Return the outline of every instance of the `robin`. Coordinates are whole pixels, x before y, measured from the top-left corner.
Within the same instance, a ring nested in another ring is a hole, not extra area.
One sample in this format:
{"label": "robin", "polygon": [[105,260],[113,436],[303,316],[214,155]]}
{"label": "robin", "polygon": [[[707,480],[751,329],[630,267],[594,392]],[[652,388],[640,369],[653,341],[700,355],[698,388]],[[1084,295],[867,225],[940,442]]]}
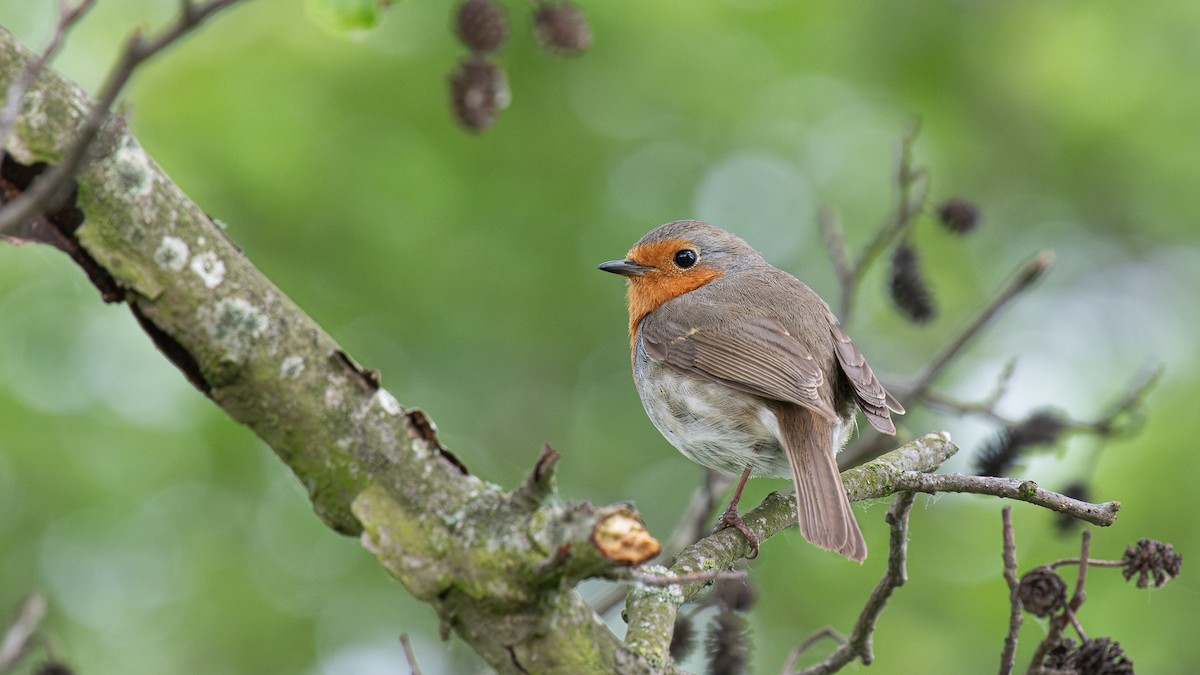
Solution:
{"label": "robin", "polygon": [[867,555],[866,544],[849,503],[835,459],[854,426],[856,406],[877,431],[895,434],[891,413],[903,414],[904,408],[883,387],[826,304],[812,289],[791,275],[769,264],[742,239],[717,227],[690,219],[663,224],[643,236],[623,259],[601,263],[598,269],[627,277],[634,382],[648,416],[665,438],[688,458],[706,467],[742,477],[716,529],[735,527],[747,538],[755,558],[760,543],[738,515],[737,504],[749,476],[792,477],[795,483],[799,529],[807,541],[861,563]]}

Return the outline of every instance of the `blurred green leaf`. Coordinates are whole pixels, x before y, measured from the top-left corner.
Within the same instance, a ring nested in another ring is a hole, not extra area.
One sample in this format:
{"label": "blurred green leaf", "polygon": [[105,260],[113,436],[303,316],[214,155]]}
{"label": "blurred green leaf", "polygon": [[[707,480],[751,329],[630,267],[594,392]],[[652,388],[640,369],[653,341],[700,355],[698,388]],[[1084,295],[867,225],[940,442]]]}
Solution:
{"label": "blurred green leaf", "polygon": [[340,32],[373,28],[379,21],[380,9],[383,4],[380,0],[306,0],[305,9],[310,17],[319,24]]}

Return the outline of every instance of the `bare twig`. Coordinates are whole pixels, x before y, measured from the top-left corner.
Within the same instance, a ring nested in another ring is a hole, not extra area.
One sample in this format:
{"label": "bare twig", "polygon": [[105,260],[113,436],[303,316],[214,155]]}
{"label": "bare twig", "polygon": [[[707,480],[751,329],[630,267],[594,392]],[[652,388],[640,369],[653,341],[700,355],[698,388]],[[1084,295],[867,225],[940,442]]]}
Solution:
{"label": "bare twig", "polygon": [[1035,672],[1041,666],[1050,650],[1061,640],[1063,631],[1068,624],[1072,624],[1082,640],[1086,640],[1086,635],[1078,621],[1076,615],[1086,600],[1085,586],[1089,564],[1091,534],[1090,530],[1085,529],[1082,533],[1081,540],[1081,548],[1079,560],[1085,564],[1079,564],[1079,571],[1074,591],[1072,597],[1062,612],[1051,619],[1046,636],[1038,646],[1031,660],[1027,673]]}
{"label": "bare twig", "polygon": [[819,228],[841,290],[841,305],[839,309],[843,321],[849,321],[845,315],[848,290],[854,283],[854,271],[851,267],[847,255],[844,238],[844,232],[840,217],[836,211],[830,207],[826,206],[821,209],[818,216]]}
{"label": "bare twig", "polygon": [[1023,501],[1080,519],[1099,526],[1108,526],[1114,523],[1121,504],[1115,501],[1095,504],[1079,500],[1041,488],[1034,481],[960,474],[930,474],[913,471],[907,471],[896,478],[893,484],[895,489],[930,493],[945,492],[955,492],[988,495]]}
{"label": "bare twig", "polygon": [[825,660],[801,671],[801,675],[822,675],[835,672],[856,659],[860,659],[865,666],[873,661],[873,633],[878,619],[893,591],[907,581],[906,565],[909,515],[915,500],[915,492],[901,492],[887,512],[886,519],[890,527],[889,557],[885,574],[867,601],[848,640],[839,645]]}
{"label": "bare twig", "polygon": [[1043,250],[1026,262],[993,299],[926,367],[924,371],[917,376],[900,398],[902,404],[910,404],[919,398],[943,370],[979,332],[995,318],[1001,309],[1015,297],[1032,286],[1053,263],[1054,255],[1050,250]]}
{"label": "bare twig", "polygon": [[20,661],[36,638],[38,626],[46,614],[46,600],[41,594],[34,592],[24,598],[12,623],[8,628],[0,645],[0,673],[10,672]]}
{"label": "bare twig", "polygon": [[[1053,253],[1047,250],[1039,253],[1026,263],[964,329],[944,347],[934,359],[912,381],[897,397],[903,406],[908,407],[923,396],[933,382],[973,338],[998,315],[999,311],[1018,295],[1029,288],[1040,278],[1053,262]],[[886,450],[890,441],[887,436],[877,435],[871,440],[856,444],[845,451],[839,461],[844,465],[851,465],[877,455]]]}
{"label": "bare twig", "polygon": [[411,675],[423,675],[417,662],[407,634],[401,634],[400,640]]}
{"label": "bare twig", "polygon": [[1018,590],[1019,584],[1017,569],[1015,536],[1011,518],[1011,506],[1005,506],[1002,510],[1002,520],[1004,577],[1010,589],[1010,609],[1009,626],[1001,656],[1000,675],[1008,675],[1013,672],[1018,637],[1023,618],[1021,603]]}
{"label": "bare twig", "polygon": [[825,639],[831,639],[841,645],[846,643],[847,639],[831,627],[826,627],[821,629],[792,649],[782,671],[783,675],[792,675],[795,669],[796,664],[801,656],[810,648],[818,642]]}
{"label": "bare twig", "polygon": [[[1093,420],[1076,420],[1065,416],[1061,418],[1064,432],[1087,433],[1105,437],[1129,431],[1132,425],[1120,424],[1120,418],[1127,415],[1136,415],[1145,398],[1157,383],[1163,371],[1160,367],[1148,371],[1135,378],[1117,401],[1101,416]],[[995,391],[981,402],[960,401],[932,390],[922,392],[921,401],[935,408],[963,415],[977,415],[1002,425],[1010,427],[1018,425],[1022,421],[999,414],[996,409],[1011,376],[1011,370],[1006,368]]]}
{"label": "bare twig", "polygon": [[711,470],[704,470],[701,482],[693,492],[686,507],[668,540],[668,544],[664,549],[664,555],[671,556],[690,545],[711,532],[712,525],[710,518],[719,497],[733,482],[733,477]]}
{"label": "bare twig", "polygon": [[1126,415],[1136,415],[1149,392],[1156,386],[1164,371],[1161,365],[1148,371],[1142,376],[1140,384],[1136,384],[1130,387],[1122,398],[1118,399],[1106,414],[1096,421],[1090,424],[1090,431],[1102,436],[1108,436],[1125,432],[1137,425],[1123,425],[1119,423],[1120,418]]}
{"label": "bare twig", "polygon": [[155,37],[147,38],[136,31],[127,39],[125,47],[108,77],[87,117],[79,129],[76,138],[67,149],[61,161],[40,175],[29,188],[0,208],[0,234],[10,234],[35,215],[56,205],[68,192],[68,187],[85,160],[92,144],[103,125],[115,100],[138,66],[197,27],[208,17],[241,0],[213,0],[197,5],[190,0],[184,0],[179,18]]}
{"label": "bare twig", "polygon": [[[905,235],[915,216],[923,209],[928,189],[928,174],[923,167],[914,166],[912,152],[921,125],[916,123],[907,135],[902,139],[896,174],[897,190],[897,206],[891,217],[883,224],[860,254],[852,266],[846,266],[844,253],[840,255],[842,262],[834,259],[835,268],[841,265],[845,271],[837,270],[841,287],[841,299],[839,307],[839,316],[844,324],[850,323],[858,288],[873,262],[898,238]],[[835,248],[845,248],[841,241],[840,230],[826,229],[834,223],[822,221],[822,227],[832,258]],[[836,236],[837,242],[831,244],[829,236]]]}
{"label": "bare twig", "polygon": [[[52,36],[42,53],[34,60],[28,63],[27,67],[11,82],[5,93],[4,104],[0,112],[0,144],[4,143],[7,139],[9,129],[16,118],[27,89],[58,51],[71,27],[90,9],[95,0],[82,0],[74,7],[69,6],[65,0],[59,0],[59,18]],[[0,159],[6,150],[0,145]]]}
{"label": "bare twig", "polygon": [[1128,562],[1124,560],[1104,560],[1090,559],[1085,561],[1081,558],[1069,558],[1057,560],[1045,566],[1053,569],[1054,568],[1069,565],[1078,565],[1085,562],[1088,567],[1100,567],[1113,568],[1124,567]]}
{"label": "bare twig", "polygon": [[1076,586],[1071,600],[1067,608],[1074,612],[1079,610],[1086,598],[1086,594],[1084,589],[1089,565],[1091,533],[1092,532],[1086,529],[1082,532],[1081,539],[1081,547],[1080,560],[1083,562],[1079,566],[1078,576]]}

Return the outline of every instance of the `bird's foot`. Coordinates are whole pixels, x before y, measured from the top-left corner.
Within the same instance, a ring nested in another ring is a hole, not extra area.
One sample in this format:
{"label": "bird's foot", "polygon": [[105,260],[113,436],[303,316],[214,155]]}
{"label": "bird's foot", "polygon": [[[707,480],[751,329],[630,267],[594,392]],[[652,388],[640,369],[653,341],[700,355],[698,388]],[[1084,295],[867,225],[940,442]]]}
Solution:
{"label": "bird's foot", "polygon": [[714,534],[720,531],[731,527],[737,529],[746,539],[750,547],[751,551],[746,557],[750,560],[756,558],[759,552],[759,538],[750,529],[737,512],[737,504],[735,502],[730,504],[718,521],[713,531]]}

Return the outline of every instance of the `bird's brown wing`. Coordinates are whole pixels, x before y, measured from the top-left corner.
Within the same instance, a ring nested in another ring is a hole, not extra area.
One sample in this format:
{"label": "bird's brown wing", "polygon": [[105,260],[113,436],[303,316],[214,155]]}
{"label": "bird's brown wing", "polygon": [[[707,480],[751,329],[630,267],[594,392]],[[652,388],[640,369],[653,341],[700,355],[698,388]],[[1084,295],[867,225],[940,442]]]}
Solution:
{"label": "bird's brown wing", "polygon": [[795,403],[811,410],[833,422],[837,421],[821,369],[808,350],[777,321],[769,318],[753,317],[733,323],[721,323],[712,328],[697,328],[669,318],[650,316],[645,319],[639,328],[645,349],[650,356],[682,373],[712,380],[738,390],[771,399]]}
{"label": "bird's brown wing", "polygon": [[839,364],[853,386],[856,400],[865,417],[874,428],[883,433],[894,434],[896,430],[890,416],[891,411],[900,415],[905,412],[903,406],[887,391],[876,377],[862,354],[852,342],[848,335],[836,324],[831,324],[831,329],[834,340],[835,351]]}

